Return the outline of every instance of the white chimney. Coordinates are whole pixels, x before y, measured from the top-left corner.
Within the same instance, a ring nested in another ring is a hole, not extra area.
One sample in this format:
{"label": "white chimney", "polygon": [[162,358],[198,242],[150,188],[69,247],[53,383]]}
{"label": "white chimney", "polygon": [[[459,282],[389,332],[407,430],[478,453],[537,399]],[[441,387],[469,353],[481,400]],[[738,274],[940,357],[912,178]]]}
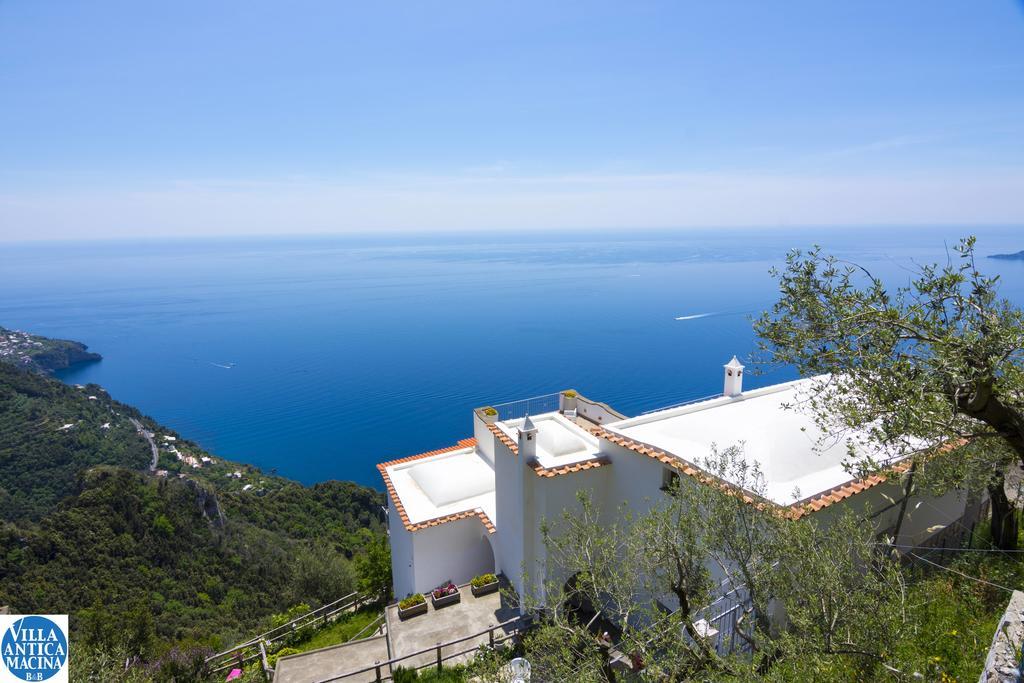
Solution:
{"label": "white chimney", "polygon": [[523,462],[528,462],[536,457],[537,436],[538,430],[527,414],[523,426],[519,429],[518,448],[519,457],[523,458]]}
{"label": "white chimney", "polygon": [[742,378],[744,367],[734,355],[730,362],[724,366],[725,371],[724,380],[724,396],[737,396],[742,394]]}

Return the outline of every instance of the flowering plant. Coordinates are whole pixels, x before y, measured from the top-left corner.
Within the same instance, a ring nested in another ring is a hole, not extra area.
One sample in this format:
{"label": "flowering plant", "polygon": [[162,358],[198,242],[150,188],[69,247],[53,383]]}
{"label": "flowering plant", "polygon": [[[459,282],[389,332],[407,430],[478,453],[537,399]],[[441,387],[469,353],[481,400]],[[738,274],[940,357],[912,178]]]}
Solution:
{"label": "flowering plant", "polygon": [[443,597],[457,593],[459,589],[450,581],[449,581],[433,590],[433,597],[439,599]]}

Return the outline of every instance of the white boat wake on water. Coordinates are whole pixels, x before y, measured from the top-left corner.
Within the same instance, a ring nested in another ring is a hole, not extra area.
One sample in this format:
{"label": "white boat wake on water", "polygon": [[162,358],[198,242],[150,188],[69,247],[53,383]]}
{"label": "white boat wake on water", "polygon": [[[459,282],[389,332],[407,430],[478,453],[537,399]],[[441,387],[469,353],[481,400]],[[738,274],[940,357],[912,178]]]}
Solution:
{"label": "white boat wake on water", "polygon": [[208,363],[213,366],[225,369],[232,369],[235,365],[235,363],[228,363],[224,364],[210,361]]}
{"label": "white boat wake on water", "polygon": [[711,316],[717,315],[717,313],[712,312],[710,313],[704,313],[688,315],[676,317],[675,320],[680,321],[690,320],[703,318]]}

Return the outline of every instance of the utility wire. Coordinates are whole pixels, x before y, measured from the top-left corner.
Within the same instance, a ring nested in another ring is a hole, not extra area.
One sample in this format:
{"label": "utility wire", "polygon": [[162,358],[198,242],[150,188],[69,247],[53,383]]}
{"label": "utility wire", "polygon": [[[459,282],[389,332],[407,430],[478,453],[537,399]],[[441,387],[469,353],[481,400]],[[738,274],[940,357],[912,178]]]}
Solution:
{"label": "utility wire", "polygon": [[942,565],[910,552],[909,555],[938,568],[951,572],[968,579],[974,581],[1004,590],[1012,593],[1017,589],[1015,589],[996,584],[977,577],[972,576],[947,566]]}
{"label": "utility wire", "polygon": [[875,545],[910,550],[934,551],[949,552],[968,552],[991,553],[1003,554],[1024,553],[1024,549],[1008,550],[977,548],[963,548],[945,547],[904,545],[879,542]]}

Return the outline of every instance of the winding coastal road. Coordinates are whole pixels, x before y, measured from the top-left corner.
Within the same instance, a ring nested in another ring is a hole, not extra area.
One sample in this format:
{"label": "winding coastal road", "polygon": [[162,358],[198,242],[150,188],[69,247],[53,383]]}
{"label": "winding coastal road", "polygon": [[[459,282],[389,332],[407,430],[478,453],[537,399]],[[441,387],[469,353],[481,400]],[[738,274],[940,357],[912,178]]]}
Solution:
{"label": "winding coastal road", "polygon": [[143,436],[148,442],[151,448],[152,458],[149,468],[149,472],[155,472],[157,466],[159,454],[157,446],[153,439],[154,434],[144,429],[143,425],[137,420],[133,418],[129,418],[130,420],[136,428],[139,434]]}

